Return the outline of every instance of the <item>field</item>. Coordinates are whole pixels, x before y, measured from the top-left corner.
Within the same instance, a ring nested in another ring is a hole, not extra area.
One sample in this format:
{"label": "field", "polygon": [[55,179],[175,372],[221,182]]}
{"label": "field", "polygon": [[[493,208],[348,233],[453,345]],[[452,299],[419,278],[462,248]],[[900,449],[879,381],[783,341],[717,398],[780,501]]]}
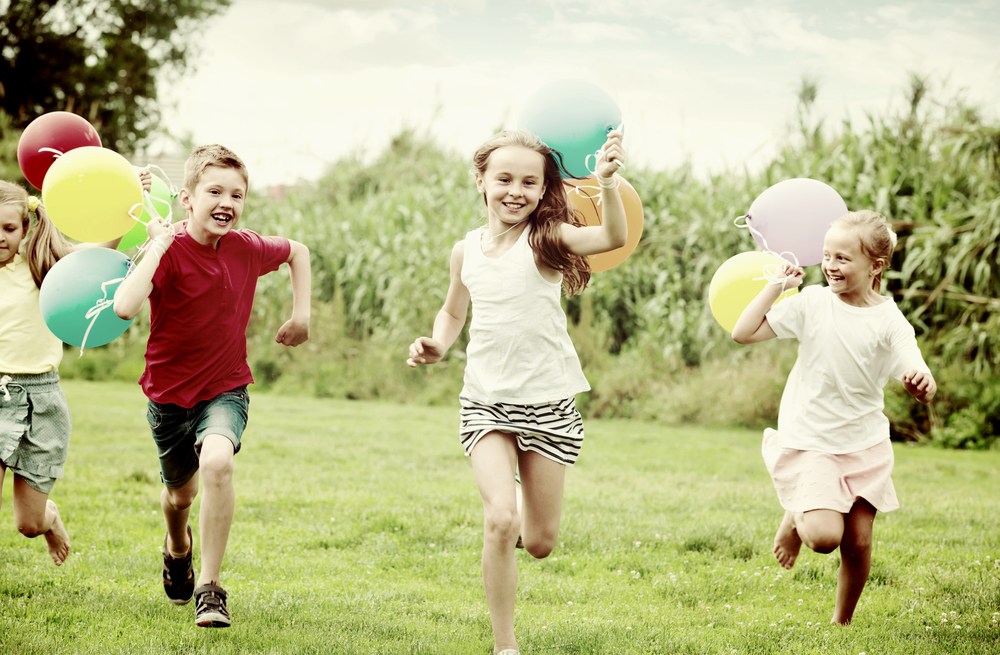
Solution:
{"label": "field", "polygon": [[[73,551],[64,567],[53,567],[41,539],[25,540],[13,528],[8,474],[0,520],[0,652],[23,654],[84,653],[491,653],[492,643],[479,570],[481,508],[469,465],[456,439],[457,409],[254,394],[244,450],[236,458],[237,511],[223,572],[235,624],[228,630],[201,630],[193,624],[193,604],[177,608],[166,601],[159,580],[163,528],[155,451],[146,426],[142,393],[131,383],[64,381],[74,416],[74,431],[66,475],[53,492],[72,538]],[[1000,653],[1000,454],[896,445],[896,486],[903,508],[877,518],[873,572],[852,627],[830,626],[837,557],[804,552],[791,573],[778,569],[769,549],[781,512],[760,458],[758,431],[666,427],[652,422],[590,419],[581,461],[569,472],[560,545],[548,559],[537,561],[519,551],[518,636],[524,653]]]}

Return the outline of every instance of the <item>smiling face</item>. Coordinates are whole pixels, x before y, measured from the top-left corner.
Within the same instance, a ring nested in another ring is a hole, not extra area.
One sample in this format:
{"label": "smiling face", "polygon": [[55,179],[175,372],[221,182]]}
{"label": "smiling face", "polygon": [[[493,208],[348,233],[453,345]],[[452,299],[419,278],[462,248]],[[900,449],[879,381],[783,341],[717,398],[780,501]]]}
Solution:
{"label": "smiling face", "polygon": [[476,175],[477,188],[485,197],[491,223],[495,220],[508,225],[515,224],[528,218],[536,209],[545,191],[544,170],[545,160],[542,154],[522,146],[511,145],[498,148],[490,154],[485,171]]}
{"label": "smiling face", "polygon": [[833,226],[828,231],[824,239],[824,249],[822,269],[832,291],[850,305],[864,306],[872,303],[873,296],[877,298],[879,294],[873,289],[873,279],[882,266],[882,260],[874,261],[864,254],[857,228]]}
{"label": "smiling face", "polygon": [[217,246],[219,239],[235,227],[241,215],[247,190],[247,186],[243,176],[239,170],[227,167],[209,166],[203,172],[193,192],[185,188],[180,191],[179,198],[182,206],[186,209],[188,220],[187,231],[195,240],[204,245]]}
{"label": "smiling face", "polygon": [[21,243],[26,233],[21,206],[13,204],[0,205],[0,267],[10,263],[18,252]]}

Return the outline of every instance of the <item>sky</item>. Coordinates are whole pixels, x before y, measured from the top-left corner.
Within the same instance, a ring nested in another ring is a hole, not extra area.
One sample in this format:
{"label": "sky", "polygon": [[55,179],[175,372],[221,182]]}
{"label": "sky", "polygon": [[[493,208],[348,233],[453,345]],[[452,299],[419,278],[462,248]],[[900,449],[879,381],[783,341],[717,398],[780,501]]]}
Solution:
{"label": "sky", "polygon": [[[548,83],[567,79],[591,81],[612,96],[622,113],[629,166],[662,170],[690,162],[699,174],[763,165],[774,153],[795,115],[797,90],[804,75],[819,83],[815,112],[831,123],[901,107],[911,72],[930,77],[932,95],[943,100],[960,94],[994,120],[1000,110],[1000,0],[785,2],[780,1],[518,0],[234,0],[228,11],[209,20],[195,39],[194,71],[159,89],[168,105],[161,128],[174,137],[188,136],[197,144],[221,142],[245,160],[253,181],[269,185],[317,179],[330,164],[350,154],[372,159],[406,127],[431,134],[441,145],[468,159],[481,143],[502,127],[517,127],[521,112]],[[162,137],[151,146],[150,153],[178,148]]]}

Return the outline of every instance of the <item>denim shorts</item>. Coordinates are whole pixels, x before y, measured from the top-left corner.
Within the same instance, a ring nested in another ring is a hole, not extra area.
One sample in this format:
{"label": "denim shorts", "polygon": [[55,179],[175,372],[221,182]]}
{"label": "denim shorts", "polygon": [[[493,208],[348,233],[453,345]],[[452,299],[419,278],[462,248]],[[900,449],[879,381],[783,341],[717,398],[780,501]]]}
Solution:
{"label": "denim shorts", "polygon": [[190,409],[167,403],[162,404],[149,400],[147,418],[157,448],[163,484],[169,488],[180,488],[189,481],[198,470],[200,453],[205,438],[210,434],[216,434],[227,438],[233,443],[234,453],[239,452],[241,445],[241,437],[248,420],[249,398],[247,387],[243,386],[220,394],[214,398],[200,402]]}

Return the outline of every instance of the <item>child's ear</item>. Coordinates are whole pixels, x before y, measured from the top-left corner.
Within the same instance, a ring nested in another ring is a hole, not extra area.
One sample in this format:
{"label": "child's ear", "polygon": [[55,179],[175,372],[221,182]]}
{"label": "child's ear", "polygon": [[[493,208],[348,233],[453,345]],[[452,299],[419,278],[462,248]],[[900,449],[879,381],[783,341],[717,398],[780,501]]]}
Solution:
{"label": "child's ear", "polygon": [[191,209],[191,200],[189,192],[186,188],[182,188],[178,194],[178,198],[181,205],[185,210]]}
{"label": "child's ear", "polygon": [[480,194],[485,192],[484,182],[480,174],[476,174],[475,178],[477,189]]}
{"label": "child's ear", "polygon": [[871,277],[874,277],[884,270],[886,263],[884,259],[880,258],[873,261],[871,271]]}

